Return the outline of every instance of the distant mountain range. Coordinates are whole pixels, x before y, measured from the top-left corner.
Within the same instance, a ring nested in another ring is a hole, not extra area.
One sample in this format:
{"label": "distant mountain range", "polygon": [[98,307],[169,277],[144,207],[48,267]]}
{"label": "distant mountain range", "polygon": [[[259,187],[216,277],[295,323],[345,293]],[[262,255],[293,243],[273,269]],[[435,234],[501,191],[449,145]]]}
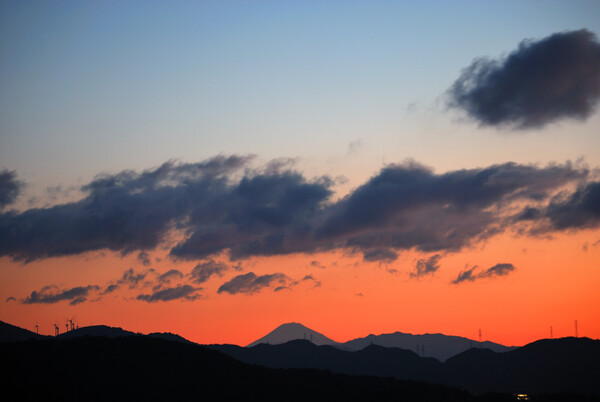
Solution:
{"label": "distant mountain range", "polygon": [[422,357],[433,357],[443,362],[451,357],[474,347],[489,349],[495,352],[506,352],[516,348],[512,346],[506,346],[488,341],[480,342],[463,337],[438,334],[428,334],[416,335],[398,332],[389,334],[369,335],[363,338],[359,338],[343,343],[339,343],[301,324],[295,323],[285,323],[263,337],[251,343],[247,347],[255,346],[262,343],[273,345],[282,344],[294,340],[303,339],[311,341],[314,345],[330,345],[343,350],[356,351],[361,350],[370,345],[375,345],[412,350]]}
{"label": "distant mountain range", "polygon": [[[188,375],[189,384],[204,384],[217,395],[214,384],[222,386],[226,395],[240,399],[291,399],[284,388],[302,384],[312,390],[319,390],[335,400],[342,394],[348,399],[369,400],[369,386],[382,386],[378,399],[396,398],[410,400],[492,400],[505,401],[505,396],[521,392],[537,395],[535,400],[570,401],[600,401],[600,341],[586,338],[565,338],[539,341],[502,353],[482,348],[472,348],[442,362],[432,357],[423,357],[411,350],[381,346],[375,342],[358,351],[340,349],[339,345],[316,345],[309,340],[311,332],[307,331],[307,338],[275,345],[263,343],[247,347],[231,345],[210,345],[206,347],[192,343],[175,334],[159,333],[145,335],[107,326],[84,327],[55,337],[42,336],[0,321],[0,385],[29,392],[22,400],[46,399],[35,390],[55,389],[57,397],[62,395],[56,384],[63,385],[64,376],[69,379],[71,386],[83,392],[83,387],[105,387],[109,384],[134,393],[133,381],[157,381],[158,395],[166,396],[168,389],[187,389],[175,375]],[[269,380],[285,394],[262,393],[254,387],[268,387]],[[491,392],[502,394],[497,398],[488,397],[474,398],[457,390],[458,388],[480,395]],[[329,380],[344,387],[344,393],[338,394],[326,387]],[[248,395],[234,393],[229,387],[254,390]],[[306,327],[296,324],[282,328],[306,331]],[[231,378],[230,383],[221,378],[215,379],[215,373]],[[190,396],[181,391],[173,391],[175,396]],[[395,380],[419,381],[410,385]],[[421,382],[440,384],[424,387]],[[553,395],[550,399],[540,396],[549,393]],[[166,387],[169,381],[173,381],[173,388]],[[319,342],[328,341],[327,337],[319,338]],[[311,394],[299,393],[308,399]],[[279,336],[290,331],[278,331]],[[356,390],[356,397],[348,390]],[[397,395],[409,395],[406,399]],[[312,332],[313,342],[317,336]]]}
{"label": "distant mountain range", "polygon": [[541,340],[507,352],[498,353],[488,349],[473,348],[454,356],[443,363],[433,358],[424,358],[409,350],[385,347],[373,344],[359,351],[346,351],[327,345],[317,346],[306,340],[296,340],[277,345],[262,344],[245,348],[233,345],[211,345],[210,347],[243,362],[274,368],[311,368],[356,375],[371,375],[444,384],[468,390],[473,393],[494,392],[523,393],[576,392],[600,396],[600,341],[587,338],[563,338],[552,340]]}

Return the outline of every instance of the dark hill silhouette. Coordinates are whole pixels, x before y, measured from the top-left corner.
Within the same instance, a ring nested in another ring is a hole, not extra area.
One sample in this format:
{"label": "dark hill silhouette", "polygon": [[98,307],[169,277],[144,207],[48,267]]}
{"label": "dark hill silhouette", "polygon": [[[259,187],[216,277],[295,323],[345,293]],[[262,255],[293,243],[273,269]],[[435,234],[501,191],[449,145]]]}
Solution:
{"label": "dark hill silhouette", "polygon": [[[440,334],[427,334],[417,335],[399,332],[377,335],[369,335],[363,338],[359,338],[340,344],[340,347],[349,350],[358,350],[362,349],[370,344],[375,344],[387,347],[393,347],[405,349],[414,350],[420,355],[430,357],[434,357],[440,361],[444,361],[453,356],[463,352],[473,347],[490,349],[496,352],[505,352],[515,349],[515,347],[510,347],[489,341],[479,342],[463,337]],[[416,349],[419,344],[419,350]]]}
{"label": "dark hill silhouette", "polygon": [[581,393],[600,396],[600,341],[586,338],[565,338],[554,340],[542,340],[508,352],[498,353],[488,349],[470,349],[442,363],[432,358],[423,358],[408,350],[371,345],[360,351],[343,351],[330,346],[316,346],[307,341],[293,341],[280,345],[269,345],[263,344],[248,348],[230,345],[211,345],[211,347],[244,362],[279,368],[308,368],[325,369],[340,373],[388,376],[406,380],[420,380],[460,387],[475,393],[491,392],[518,393],[522,392],[536,394],[566,392]]}
{"label": "dark hill silhouette", "polygon": [[111,338],[115,338],[119,337],[128,336],[139,335],[133,332],[128,331],[118,327],[112,327],[104,325],[96,325],[94,326],[89,326],[80,328],[60,334],[55,338],[60,339],[71,339],[86,336],[106,337]]}
{"label": "dark hill silhouette", "polygon": [[149,335],[147,336],[151,337],[168,340],[177,342],[188,343],[194,343],[176,334],[165,332],[158,332],[154,333],[147,334]]}
{"label": "dark hill silhouette", "polygon": [[355,400],[466,401],[484,401],[488,399],[475,399],[464,391],[441,385],[402,381],[390,378],[351,376],[316,370],[280,370],[244,364],[218,352],[199,345],[160,339],[147,336],[135,336],[111,338],[105,337],[84,336],[71,339],[50,339],[0,344],[0,385],[4,398],[12,397],[18,400],[65,401],[88,400],[97,401],[168,400],[258,400],[262,401],[279,400],[297,401],[316,400],[340,401]]}
{"label": "dark hill silhouette", "polygon": [[371,345],[362,350],[353,352],[345,351],[326,345],[319,346],[305,340],[295,340],[279,345],[260,344],[250,348],[244,348],[233,345],[210,345],[213,349],[221,351],[243,362],[262,365],[273,368],[304,368],[325,369],[340,373],[383,376],[391,376],[408,380],[421,380],[434,381],[438,379],[443,365],[434,358],[422,358],[411,351],[395,348],[387,348]]}
{"label": "dark hill silhouette", "polygon": [[45,338],[45,336],[37,334],[36,333],[13,325],[0,321],[0,342],[14,342],[23,341],[31,339],[41,339]]}
{"label": "dark hill silhouette", "polygon": [[587,394],[600,395],[600,341],[587,338],[562,338],[551,340],[540,340],[506,353],[497,353],[483,349],[473,349],[449,359],[445,364],[447,371],[447,384],[463,387],[473,392],[494,391],[505,391],[511,389],[519,389],[529,393],[552,392],[578,392]]}

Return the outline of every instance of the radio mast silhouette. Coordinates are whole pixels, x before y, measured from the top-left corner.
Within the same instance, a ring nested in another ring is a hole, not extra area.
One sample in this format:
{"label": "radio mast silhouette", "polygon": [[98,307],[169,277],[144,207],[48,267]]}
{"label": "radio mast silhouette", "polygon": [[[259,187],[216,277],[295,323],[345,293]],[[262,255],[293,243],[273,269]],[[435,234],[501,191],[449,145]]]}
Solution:
{"label": "radio mast silhouette", "polygon": [[554,327],[550,326],[550,339],[553,339],[553,328]]}
{"label": "radio mast silhouette", "polygon": [[575,329],[575,338],[578,338],[578,323],[576,319],[574,323]]}
{"label": "radio mast silhouette", "polygon": [[479,343],[483,342],[482,341],[482,333],[480,328],[479,330]]}
{"label": "radio mast silhouette", "polygon": [[39,334],[39,330],[38,332],[39,327],[37,323],[36,322],[35,328],[36,326],[36,334]]}
{"label": "radio mast silhouette", "polygon": [[58,336],[59,334],[59,328],[57,324],[55,322],[54,324],[55,332],[55,336]]}
{"label": "radio mast silhouette", "polygon": [[72,332],[75,328],[75,326],[72,319],[67,320],[69,321],[70,325],[70,329]]}

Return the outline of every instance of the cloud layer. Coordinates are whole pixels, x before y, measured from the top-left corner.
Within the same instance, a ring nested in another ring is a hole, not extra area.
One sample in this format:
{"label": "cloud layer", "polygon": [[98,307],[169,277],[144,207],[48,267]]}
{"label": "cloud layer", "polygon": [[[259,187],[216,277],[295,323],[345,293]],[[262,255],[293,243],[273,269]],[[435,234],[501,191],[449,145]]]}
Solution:
{"label": "cloud layer", "polygon": [[[250,169],[250,157],[220,157],[193,164],[166,163],[158,168],[140,173],[129,171],[99,177],[81,189],[87,193],[80,201],[56,205],[52,207],[0,213],[0,255],[27,262],[47,257],[75,255],[89,251],[106,249],[124,253],[137,252],[139,260],[146,265],[150,264],[147,251],[159,247],[169,247],[171,259],[204,260],[194,269],[192,276],[195,284],[201,284],[212,276],[221,276],[227,267],[210,259],[223,254],[233,261],[255,256],[267,256],[339,250],[361,253],[366,261],[393,262],[400,251],[411,249],[430,253],[456,251],[509,229],[525,225],[532,234],[600,226],[600,182],[591,181],[588,169],[568,163],[542,167],[509,163],[474,169],[457,170],[439,174],[420,164],[411,161],[387,167],[337,202],[332,200],[332,181],[325,176],[310,180],[279,163],[271,163],[259,169]],[[143,274],[130,272],[111,286],[131,286],[144,279]],[[174,231],[182,239],[174,245],[166,241]]]}
{"label": "cloud layer", "polygon": [[486,270],[477,273],[473,272],[479,267],[475,266],[460,272],[455,280],[452,281],[452,284],[459,284],[465,282],[472,282],[480,279],[487,278],[491,278],[501,276],[506,276],[511,272],[515,270],[515,266],[510,263],[499,263]]}
{"label": "cloud layer", "polygon": [[540,128],[548,124],[566,118],[586,120],[593,112],[600,98],[600,45],[594,33],[584,29],[576,31],[557,33],[538,41],[528,40],[523,41],[516,50],[503,59],[495,60],[484,58],[476,59],[469,67],[465,68],[448,92],[450,97],[449,106],[462,109],[472,118],[484,126],[506,126],[518,129]]}
{"label": "cloud layer", "polygon": [[16,178],[16,172],[7,170],[0,170],[0,210],[6,206],[14,202],[17,197],[21,191],[22,185]]}
{"label": "cloud layer", "polygon": [[252,294],[257,292],[264,288],[274,286],[274,290],[277,291],[287,288],[291,281],[289,277],[281,273],[277,273],[258,276],[252,272],[247,272],[249,273],[239,275],[220,286],[217,293],[221,293],[225,292],[231,294],[245,293],[246,294]]}

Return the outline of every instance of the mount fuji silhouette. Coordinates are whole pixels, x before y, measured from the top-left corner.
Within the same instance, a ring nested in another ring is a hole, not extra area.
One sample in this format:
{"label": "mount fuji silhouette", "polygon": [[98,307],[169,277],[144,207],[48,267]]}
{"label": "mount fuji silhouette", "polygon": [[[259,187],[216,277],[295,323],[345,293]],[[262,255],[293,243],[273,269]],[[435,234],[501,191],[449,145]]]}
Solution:
{"label": "mount fuji silhouette", "polygon": [[323,335],[301,324],[292,322],[293,323],[286,323],[281,325],[263,337],[247,345],[246,347],[252,347],[261,344],[267,344],[276,345],[286,343],[293,340],[304,339],[311,341],[314,345],[339,345],[338,343]]}

